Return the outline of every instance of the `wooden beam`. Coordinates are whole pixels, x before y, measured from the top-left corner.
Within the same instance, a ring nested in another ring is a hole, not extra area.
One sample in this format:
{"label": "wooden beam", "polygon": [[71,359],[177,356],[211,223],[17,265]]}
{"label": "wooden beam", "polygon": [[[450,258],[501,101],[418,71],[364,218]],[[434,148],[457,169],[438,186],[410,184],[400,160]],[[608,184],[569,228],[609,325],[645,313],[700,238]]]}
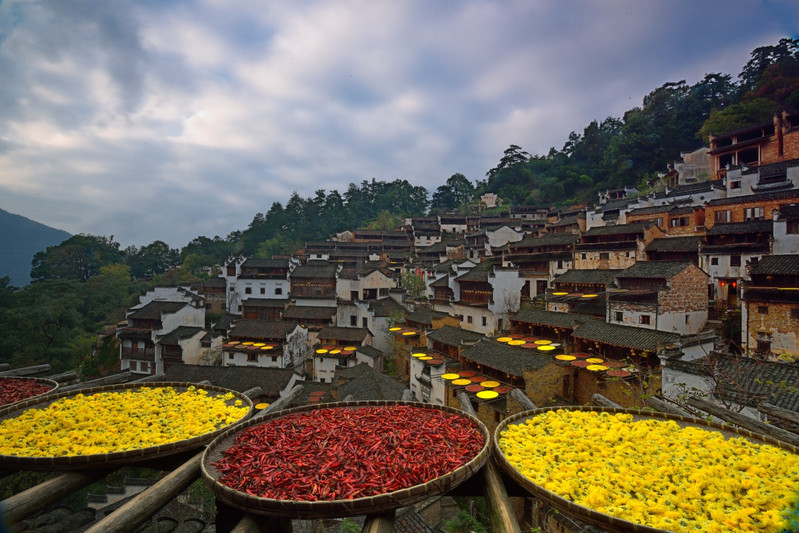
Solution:
{"label": "wooden beam", "polygon": [[82,389],[116,384],[129,382],[132,376],[131,372],[129,370],[105,376],[100,378],[63,387],[59,387],[58,392],[62,392]]}
{"label": "wooden beam", "polygon": [[151,382],[166,381],[166,374],[162,373],[150,375],[137,379],[130,381],[133,383],[146,383]]}
{"label": "wooden beam", "polygon": [[534,402],[520,389],[513,389],[510,393],[511,398],[517,402],[521,406],[523,410],[529,410],[538,409]]}
{"label": "wooden beam", "polygon": [[765,402],[758,405],[758,410],[768,415],[799,426],[799,413],[787,410],[766,402]]}
{"label": "wooden beam", "polygon": [[661,412],[678,416],[694,416],[687,411],[682,409],[671,403],[656,397],[650,397],[645,400],[648,406],[660,412]]}
{"label": "wooden beam", "polygon": [[95,470],[66,473],[46,481],[8,498],[0,503],[5,518],[8,523],[13,525],[38,512],[81,489],[103,478],[113,470],[96,469]]}
{"label": "wooden beam", "polygon": [[31,376],[43,373],[50,372],[51,368],[50,364],[40,364],[42,365],[37,365],[8,370],[0,372],[0,376]]}
{"label": "wooden beam", "polygon": [[[484,484],[484,494],[489,512],[489,518],[492,531],[511,533],[521,533],[520,527],[509,501],[508,495],[498,469],[491,456],[477,475],[483,476]],[[458,398],[461,409],[470,414],[475,414],[468,396],[465,392],[460,392]]]}
{"label": "wooden beam", "polygon": [[596,404],[600,406],[614,408],[619,409],[623,409],[623,406],[614,402],[608,398],[603,395],[597,393],[592,396],[591,401]]}
{"label": "wooden beam", "polygon": [[730,410],[717,405],[709,401],[695,397],[690,397],[686,400],[688,404],[709,414],[717,417],[731,424],[756,433],[766,435],[799,448],[799,435],[781,429]]}
{"label": "wooden beam", "polygon": [[292,529],[291,520],[251,514],[247,513],[230,531],[230,533],[291,533]]}
{"label": "wooden beam", "polygon": [[77,371],[68,371],[63,373],[46,376],[46,378],[60,383],[74,381],[78,379]]}
{"label": "wooden beam", "polygon": [[127,533],[135,530],[149,519],[159,510],[170,502],[187,487],[199,477],[201,461],[203,453],[200,452],[178,468],[168,474],[149,488],[135,496],[115,511],[111,513],[88,529],[85,533]]}
{"label": "wooden beam", "polygon": [[255,414],[252,418],[259,418],[268,414],[288,408],[292,402],[298,398],[304,389],[302,385],[295,385],[289,392],[271,404],[266,408]]}
{"label": "wooden beam", "polygon": [[260,386],[256,386],[243,392],[242,394],[247,397],[251,399],[252,399],[262,394],[263,394],[263,390]]}

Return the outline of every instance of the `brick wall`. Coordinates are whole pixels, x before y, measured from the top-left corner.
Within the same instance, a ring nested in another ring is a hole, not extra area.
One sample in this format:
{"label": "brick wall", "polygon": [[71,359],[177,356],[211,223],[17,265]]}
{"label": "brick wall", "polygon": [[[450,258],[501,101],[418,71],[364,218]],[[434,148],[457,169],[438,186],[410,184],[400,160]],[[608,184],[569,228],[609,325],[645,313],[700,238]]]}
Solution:
{"label": "brick wall", "polygon": [[659,304],[661,312],[679,312],[702,311],[708,309],[707,286],[709,278],[702,270],[692,264],[669,280],[670,291],[659,291]]}
{"label": "brick wall", "polygon": [[[757,347],[757,342],[759,338],[771,340],[771,354],[776,356],[786,353],[799,356],[799,320],[791,316],[792,309],[799,308],[796,304],[792,304],[768,302],[749,302],[747,305],[748,311],[747,315],[748,347],[750,351],[755,351]],[[766,313],[758,312],[761,307],[765,308]]]}

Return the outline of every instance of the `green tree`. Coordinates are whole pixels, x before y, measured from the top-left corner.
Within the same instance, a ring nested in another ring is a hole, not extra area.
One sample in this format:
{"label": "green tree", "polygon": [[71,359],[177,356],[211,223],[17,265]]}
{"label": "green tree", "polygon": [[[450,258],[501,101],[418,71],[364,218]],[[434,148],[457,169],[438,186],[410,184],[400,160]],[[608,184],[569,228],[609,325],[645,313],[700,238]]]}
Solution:
{"label": "green tree", "polygon": [[719,135],[753,125],[769,121],[778,110],[778,104],[769,100],[758,98],[754,98],[728,107],[720,111],[713,111],[708,119],[698,131],[697,136],[707,143],[710,135]]}
{"label": "green tree", "polygon": [[475,196],[475,187],[463,174],[457,173],[448,178],[444,185],[438,187],[433,195],[431,205],[432,209],[449,210],[454,210],[471,202]]}
{"label": "green tree", "polygon": [[409,297],[415,299],[419,299],[423,297],[425,293],[426,287],[424,276],[413,270],[409,270],[401,277],[401,285]]}
{"label": "green tree", "polygon": [[36,253],[32,261],[31,277],[33,281],[40,281],[50,279],[65,279],[83,282],[98,274],[102,266],[120,262],[123,258],[119,243],[113,241],[113,237],[108,237],[79,234],[71,237],[58,245],[49,247],[44,251]]}
{"label": "green tree", "polygon": [[127,257],[127,262],[130,268],[131,274],[135,279],[151,278],[168,270],[180,264],[180,252],[176,249],[171,248],[163,241],[158,240],[135,251]]}

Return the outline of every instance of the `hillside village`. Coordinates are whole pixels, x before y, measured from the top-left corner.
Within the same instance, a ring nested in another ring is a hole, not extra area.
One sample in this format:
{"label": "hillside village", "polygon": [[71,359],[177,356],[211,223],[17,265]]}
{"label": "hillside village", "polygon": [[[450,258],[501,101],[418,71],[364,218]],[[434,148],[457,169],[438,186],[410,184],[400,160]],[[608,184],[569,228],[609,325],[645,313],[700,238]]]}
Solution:
{"label": "hillside village", "polygon": [[[765,401],[785,409],[799,411],[799,185],[799,116],[782,112],[770,122],[710,138],[710,146],[686,155],[659,178],[660,192],[641,194],[633,188],[602,191],[596,204],[556,210],[543,206],[512,206],[506,214],[456,213],[410,218],[393,231],[354,229],[308,244],[300,254],[262,259],[232,256],[217,275],[194,287],[160,287],[143,295],[117,329],[121,368],[141,377],[165,375],[170,380],[209,379],[212,368],[244,368],[269,391],[266,400],[273,401],[300,382],[306,386],[308,403],[345,399],[414,399],[425,402],[457,406],[459,392],[467,392],[480,419],[491,429],[508,416],[523,409],[509,393],[518,388],[537,405],[582,405],[598,392],[625,407],[641,406],[644,397],[656,396],[678,403],[690,391],[761,418],[757,405]],[[491,209],[499,199],[488,193],[479,205]],[[762,376],[788,387],[764,387]],[[209,325],[205,312],[223,317]]]}

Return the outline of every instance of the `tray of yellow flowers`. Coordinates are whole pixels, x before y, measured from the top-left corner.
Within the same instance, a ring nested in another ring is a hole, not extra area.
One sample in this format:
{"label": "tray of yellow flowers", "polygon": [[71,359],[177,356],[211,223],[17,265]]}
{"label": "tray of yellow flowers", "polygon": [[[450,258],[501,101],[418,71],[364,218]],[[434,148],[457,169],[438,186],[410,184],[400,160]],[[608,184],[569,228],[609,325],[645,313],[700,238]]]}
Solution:
{"label": "tray of yellow flowers", "polygon": [[0,468],[13,468],[31,470],[69,470],[101,466],[112,466],[161,457],[192,450],[206,444],[223,431],[247,419],[252,411],[252,400],[237,392],[213,386],[197,386],[190,383],[159,382],[150,384],[133,383],[68,391],[17,403],[0,410]]}
{"label": "tray of yellow flowers", "polygon": [[495,430],[493,452],[500,467],[533,495],[564,513],[611,532],[623,533],[702,532],[717,533],[735,531],[783,532],[799,505],[799,449],[774,439],[722,424],[648,411],[592,407],[538,409],[516,414],[503,421]]}

